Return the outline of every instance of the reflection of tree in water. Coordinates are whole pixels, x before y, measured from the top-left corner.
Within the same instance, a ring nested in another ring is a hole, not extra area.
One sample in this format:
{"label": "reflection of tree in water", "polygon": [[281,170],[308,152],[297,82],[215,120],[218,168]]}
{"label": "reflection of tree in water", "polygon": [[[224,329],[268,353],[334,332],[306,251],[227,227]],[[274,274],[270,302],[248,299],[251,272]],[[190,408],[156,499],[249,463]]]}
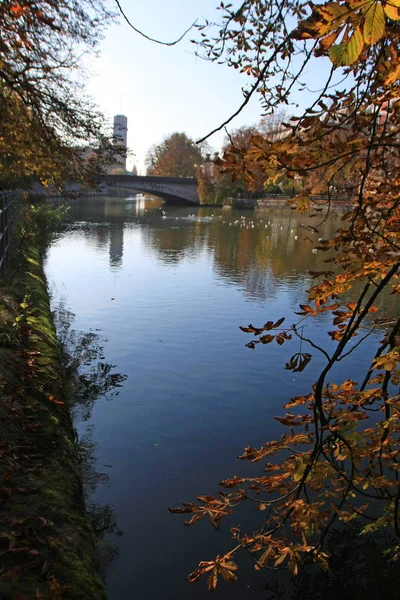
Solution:
{"label": "reflection of tree in water", "polygon": [[[214,253],[215,267],[222,277],[240,284],[249,295],[263,299],[275,295],[277,283],[284,277],[290,277],[290,284],[303,286],[308,278],[306,274],[312,254],[312,250],[318,243],[318,237],[329,237],[337,226],[337,221],[331,220],[316,233],[300,227],[315,224],[315,220],[293,213],[287,209],[270,209],[266,211],[246,214],[245,226],[241,227],[240,213],[233,213],[224,218],[225,224],[215,220],[210,223],[205,241],[206,246]],[[320,253],[312,258],[316,269],[325,269],[323,261],[326,256]],[[301,275],[301,279],[296,279],[295,275]]]}
{"label": "reflection of tree in water", "polygon": [[361,536],[357,524],[350,524],[345,528],[333,532],[326,547],[331,557],[328,571],[324,571],[316,564],[305,565],[296,577],[292,577],[290,583],[287,582],[287,575],[282,572],[282,579],[273,578],[265,585],[265,589],[270,593],[266,596],[266,600],[345,600],[375,600],[380,597],[389,600],[395,600],[399,599],[400,579],[400,572],[397,562],[386,559],[383,554],[382,549],[388,547],[389,538],[384,535],[369,534]]}
{"label": "reflection of tree in water", "polygon": [[100,397],[111,398],[119,394],[118,389],[126,379],[126,375],[111,372],[116,367],[104,361],[104,345],[107,341],[97,333],[92,331],[87,333],[79,332],[71,328],[75,315],[68,310],[62,302],[55,313],[55,320],[58,336],[64,349],[65,358],[64,363],[72,389],[72,401],[73,409],[78,415],[81,420],[88,420],[91,416],[91,412],[94,404]]}
{"label": "reflection of tree in water", "polygon": [[[82,333],[71,329],[75,317],[73,313],[66,308],[64,303],[60,303],[55,315],[55,321],[58,335],[64,351],[64,363],[67,373],[67,379],[70,385],[70,394],[72,409],[76,420],[89,420],[95,402],[100,398],[110,399],[119,394],[118,389],[126,379],[126,375],[112,372],[115,366],[104,361],[104,345],[107,341],[95,332]],[[104,580],[107,570],[120,553],[117,546],[109,542],[105,537],[109,534],[121,534],[116,522],[115,513],[109,505],[100,505],[90,501],[90,497],[99,484],[105,484],[110,477],[106,474],[96,470],[96,447],[91,440],[91,429],[78,441],[78,452],[87,509],[96,536],[99,570]]]}
{"label": "reflection of tree in water", "polygon": [[[312,250],[318,243],[318,237],[330,237],[338,225],[338,219],[332,219],[325,223],[318,232],[312,232],[307,226],[315,225],[316,221],[286,209],[272,209],[256,213],[248,212],[245,216],[245,227],[240,227],[242,213],[232,211],[204,222],[204,218],[210,218],[213,210],[201,208],[196,211],[196,218],[186,220],[181,211],[176,219],[172,211],[166,220],[152,219],[150,228],[144,228],[144,234],[149,245],[157,252],[157,256],[167,263],[176,263],[188,256],[196,256],[205,248],[214,258],[215,268],[222,278],[238,284],[251,296],[263,299],[273,296],[276,292],[276,285],[282,277],[288,276],[292,285],[303,285],[309,279],[306,273],[311,261]],[[320,252],[312,260],[313,268],[323,270],[325,255]],[[295,274],[302,275],[296,280]]]}
{"label": "reflection of tree in water", "polygon": [[198,250],[196,242],[196,232],[192,224],[181,220],[170,220],[167,226],[164,221],[153,223],[153,227],[143,229],[147,244],[151,246],[156,251],[159,258],[166,263],[177,263],[185,257],[198,254]]}
{"label": "reflection of tree in water", "polygon": [[115,512],[113,508],[108,504],[103,505],[90,501],[90,497],[96,489],[98,485],[105,484],[109,481],[109,476],[96,470],[96,446],[91,440],[91,427],[88,432],[80,438],[78,445],[78,450],[85,495],[86,509],[91,521],[92,526],[96,539],[96,549],[97,567],[103,581],[106,581],[107,572],[114,562],[119,558],[120,552],[118,545],[111,543],[107,537],[109,535],[123,535],[117,524]]}
{"label": "reflection of tree in water", "polygon": [[[146,212],[146,225],[141,228],[147,244],[157,253],[157,257],[167,264],[176,264],[184,258],[197,255],[205,248],[213,255],[215,268],[221,276],[239,284],[247,294],[263,299],[276,295],[276,281],[288,275],[292,277],[290,283],[304,286],[306,269],[310,268],[311,251],[318,243],[318,237],[330,237],[339,224],[338,219],[330,219],[316,232],[301,228],[301,224],[315,226],[318,219],[312,219],[284,208],[275,208],[254,212],[223,211],[223,215],[218,218],[216,213],[211,220],[204,222],[214,214],[215,208],[195,208],[195,220],[186,220],[194,209],[174,211],[167,208],[167,219],[160,219],[159,206]],[[132,200],[125,198],[85,198],[73,202],[72,215],[76,220],[93,221],[100,224],[95,233],[99,246],[109,245],[110,267],[114,270],[122,265],[124,223],[131,221],[142,221],[137,209],[138,204],[133,195]],[[321,252],[312,259],[316,269],[323,270],[325,256]],[[242,214],[246,217],[245,221],[249,228],[228,224],[240,219]],[[302,275],[298,282],[294,277],[297,273]],[[91,227],[88,233],[93,236]],[[254,220],[254,229],[250,224]],[[270,221],[271,225],[264,227]]]}

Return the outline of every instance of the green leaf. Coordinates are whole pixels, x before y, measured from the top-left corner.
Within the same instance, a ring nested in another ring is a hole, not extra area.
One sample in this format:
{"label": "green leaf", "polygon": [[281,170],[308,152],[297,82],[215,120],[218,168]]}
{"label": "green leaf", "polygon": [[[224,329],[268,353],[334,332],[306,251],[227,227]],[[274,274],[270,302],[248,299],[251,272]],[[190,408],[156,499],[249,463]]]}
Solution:
{"label": "green leaf", "polygon": [[360,55],[364,45],[364,39],[360,27],[357,27],[348,41],[331,47],[328,55],[335,66],[347,66],[352,64],[357,60]]}
{"label": "green leaf", "polygon": [[364,42],[368,44],[373,44],[380,40],[385,35],[385,14],[381,3],[377,1],[372,3],[366,11],[363,32]]}
{"label": "green leaf", "polygon": [[304,464],[300,464],[300,465],[295,472],[293,476],[293,480],[296,482],[299,482],[302,478],[304,474],[306,467],[306,465]]}

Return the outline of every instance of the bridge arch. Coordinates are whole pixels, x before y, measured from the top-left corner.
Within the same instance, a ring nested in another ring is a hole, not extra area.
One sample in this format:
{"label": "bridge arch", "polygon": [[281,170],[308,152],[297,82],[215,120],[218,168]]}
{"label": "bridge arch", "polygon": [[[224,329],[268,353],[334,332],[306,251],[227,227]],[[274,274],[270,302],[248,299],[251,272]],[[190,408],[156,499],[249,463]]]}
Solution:
{"label": "bridge arch", "polygon": [[197,190],[198,183],[197,179],[168,177],[143,176],[123,175],[105,175],[101,177],[100,181],[108,187],[112,187],[116,188],[148,193],[156,196],[171,204],[199,205],[199,200]]}

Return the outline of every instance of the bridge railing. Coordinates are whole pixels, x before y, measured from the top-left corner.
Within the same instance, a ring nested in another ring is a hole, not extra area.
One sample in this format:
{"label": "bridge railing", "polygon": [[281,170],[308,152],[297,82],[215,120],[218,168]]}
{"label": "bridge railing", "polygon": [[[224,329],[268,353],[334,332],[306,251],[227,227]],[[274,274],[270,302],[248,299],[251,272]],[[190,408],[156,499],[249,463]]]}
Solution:
{"label": "bridge railing", "polygon": [[0,276],[3,276],[7,263],[10,259],[14,242],[14,231],[15,219],[18,207],[19,200],[22,192],[18,191],[0,191]]}

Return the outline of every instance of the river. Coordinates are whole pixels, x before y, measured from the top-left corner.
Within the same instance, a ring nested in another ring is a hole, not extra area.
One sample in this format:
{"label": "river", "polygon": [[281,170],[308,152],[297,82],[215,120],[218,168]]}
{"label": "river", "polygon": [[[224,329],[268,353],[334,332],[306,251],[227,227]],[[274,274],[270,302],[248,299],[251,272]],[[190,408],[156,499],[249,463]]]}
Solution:
{"label": "river", "polygon": [[[203,494],[215,494],[219,480],[232,476],[261,472],[263,464],[253,465],[236,459],[246,445],[258,446],[280,434],[283,429],[273,418],[291,396],[307,393],[323,360],[316,355],[306,371],[294,374],[283,368],[289,356],[298,350],[298,342],[245,348],[252,337],[240,331],[239,325],[258,325],[287,315],[289,323],[296,321],[293,313],[306,298],[306,291],[312,282],[307,270],[323,270],[325,254],[314,250],[320,237],[328,237],[340,224],[339,217],[332,217],[315,233],[308,229],[309,219],[285,207],[254,212],[215,208],[174,208],[140,195],[82,198],[71,203],[74,226],[56,239],[47,253],[46,266],[54,311],[61,309],[73,315],[72,329],[81,334],[90,332],[101,341],[101,359],[121,375],[116,394],[104,394],[85,411],[78,413],[76,426],[81,437],[89,435],[94,447],[93,461],[97,471],[108,475],[91,491],[91,499],[101,505],[112,505],[122,536],[110,535],[109,540],[118,547],[118,555],[108,570],[107,579],[110,600],[175,600],[208,598],[205,580],[189,585],[184,578],[203,560],[209,560],[231,548],[229,527],[240,522],[250,525],[255,518],[252,506],[224,522],[218,533],[205,521],[186,529],[181,516],[169,514],[168,509]],[[242,557],[238,584],[230,585],[222,582],[215,595],[219,599],[264,598],[260,585],[268,576],[254,574],[249,556]],[[320,317],[307,325],[306,336],[327,347],[332,343],[326,333],[327,319]],[[366,354],[359,354],[335,372],[337,376],[356,378]]]}

